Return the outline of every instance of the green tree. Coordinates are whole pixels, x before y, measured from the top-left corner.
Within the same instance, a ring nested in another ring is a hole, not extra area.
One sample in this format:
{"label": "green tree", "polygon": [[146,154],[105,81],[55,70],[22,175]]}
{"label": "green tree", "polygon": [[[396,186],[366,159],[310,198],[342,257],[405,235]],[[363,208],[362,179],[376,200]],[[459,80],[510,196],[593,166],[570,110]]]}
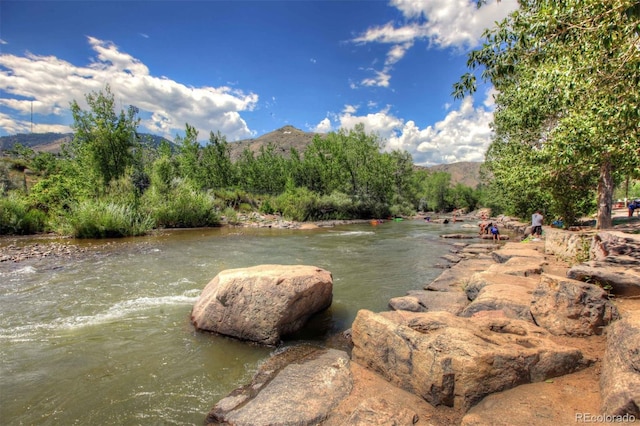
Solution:
{"label": "green tree", "polygon": [[[640,3],[636,0],[569,0],[561,2],[544,0],[519,1],[520,8],[485,34],[486,41],[481,48],[470,53],[468,63],[471,69],[483,68],[482,78],[491,81],[498,91],[494,121],[496,143],[503,146],[489,153],[487,159],[496,180],[507,181],[506,188],[516,179],[506,168],[517,174],[537,177],[531,184],[546,187],[552,199],[548,205],[553,208],[563,205],[558,198],[576,190],[583,197],[589,197],[589,188],[597,188],[597,228],[609,228],[612,224],[611,216],[612,198],[615,184],[627,176],[639,177],[640,147],[638,140],[640,121],[640,52],[638,48],[640,27]],[[454,87],[454,96],[459,97],[476,90],[475,76],[467,73]],[[496,155],[520,154],[497,161]],[[505,145],[519,145],[520,149],[509,149]],[[573,200],[585,206],[588,200]],[[580,175],[592,179],[576,179]],[[566,180],[567,175],[575,178]]]}
{"label": "green tree", "polygon": [[425,183],[425,190],[426,188],[425,198],[428,208],[431,210],[443,212],[449,210],[450,206],[450,193],[451,177],[449,173],[443,172],[433,172],[428,177]]}
{"label": "green tree", "polygon": [[206,187],[211,189],[216,188],[227,188],[235,185],[235,170],[230,157],[230,149],[225,137],[219,133],[210,132],[209,140],[203,149],[201,162],[203,169],[203,182]]}
{"label": "green tree", "polygon": [[202,178],[202,171],[200,165],[200,159],[201,147],[197,139],[198,137],[198,132],[196,128],[188,123],[185,124],[185,137],[176,136],[175,141],[178,146],[178,154],[177,158],[179,175],[190,180],[190,181],[198,186],[202,185],[201,176]]}
{"label": "green tree", "polygon": [[79,164],[86,172],[86,176],[93,179],[98,189],[105,189],[112,180],[122,176],[133,161],[133,149],[139,145],[137,130],[139,122],[137,107],[131,106],[126,111],[122,110],[116,114],[114,96],[108,84],[103,91],[90,93],[85,97],[90,109],[88,111],[82,110],[76,101],[71,102],[71,110],[74,121],[72,127],[75,133],[71,147],[72,153]]}

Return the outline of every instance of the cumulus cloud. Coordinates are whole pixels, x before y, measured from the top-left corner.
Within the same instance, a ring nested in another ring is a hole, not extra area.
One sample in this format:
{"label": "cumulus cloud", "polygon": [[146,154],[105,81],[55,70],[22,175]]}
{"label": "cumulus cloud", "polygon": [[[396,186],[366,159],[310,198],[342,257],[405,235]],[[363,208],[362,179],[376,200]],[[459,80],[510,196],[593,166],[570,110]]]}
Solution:
{"label": "cumulus cloud", "polygon": [[472,48],[478,45],[483,31],[504,18],[518,7],[517,0],[490,0],[488,4],[478,9],[475,1],[467,0],[392,0],[390,4],[401,12],[406,20],[403,24],[388,23],[367,29],[364,33],[354,38],[352,42],[360,44],[373,43],[391,45],[382,70],[373,70],[374,76],[362,80],[359,85],[366,86],[389,87],[393,67],[417,41],[424,41],[434,48],[452,48],[460,50]]}
{"label": "cumulus cloud", "polygon": [[[210,131],[219,131],[232,141],[255,136],[241,116],[241,111],[253,111],[258,101],[258,95],[226,87],[190,87],[165,77],[151,76],[148,67],[139,60],[124,52],[112,43],[88,36],[88,42],[97,55],[85,66],[78,66],[52,56],[40,56],[28,53],[23,56],[0,54],[0,84],[8,96],[0,100],[0,104],[16,114],[0,116],[0,126],[8,133],[26,132],[29,128],[26,119],[31,112],[44,116],[53,115],[70,124],[69,104],[75,99],[83,109],[87,107],[84,97],[86,93],[102,90],[108,82],[118,103],[124,105],[136,105],[141,111],[142,129],[169,137],[182,130],[187,122],[198,129],[201,137],[206,137]],[[68,126],[51,124],[51,128],[71,131]]]}
{"label": "cumulus cloud", "polygon": [[[375,113],[359,115],[353,107],[345,108],[339,116],[329,116],[322,120],[313,130],[317,132],[333,131],[340,128],[348,130],[354,128],[356,124],[363,123],[366,133],[376,133],[385,143],[385,150],[405,150],[411,154],[415,164],[426,166],[466,161],[482,162],[486,151],[491,141],[492,133],[490,126],[493,116],[493,109],[484,107],[473,107],[473,97],[466,97],[460,105],[459,109],[450,111],[445,118],[434,125],[421,129],[411,120],[406,122],[390,113],[388,107]],[[487,98],[492,97],[492,92],[487,92]]]}

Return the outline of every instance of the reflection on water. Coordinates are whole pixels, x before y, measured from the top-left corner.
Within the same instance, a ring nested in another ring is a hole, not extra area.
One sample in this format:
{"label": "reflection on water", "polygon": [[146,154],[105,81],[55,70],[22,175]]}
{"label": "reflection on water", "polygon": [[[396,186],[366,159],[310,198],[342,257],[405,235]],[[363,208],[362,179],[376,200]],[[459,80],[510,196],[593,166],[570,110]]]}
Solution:
{"label": "reflection on water", "polygon": [[195,332],[189,321],[191,307],[206,284],[221,270],[264,264],[309,264],[331,270],[334,280],[334,295],[331,309],[315,317],[305,329],[284,343],[294,345],[298,338],[322,342],[350,327],[358,309],[386,310],[389,299],[421,287],[441,273],[434,266],[450,247],[438,234],[463,230],[455,225],[430,225],[417,221],[389,222],[375,227],[366,224],[304,231],[233,228],[175,231],[147,237],[114,241],[78,241],[94,249],[81,259],[48,258],[16,264],[0,263],[0,418],[3,424],[139,424],[144,423],[201,424],[210,407],[234,388],[250,380],[258,364],[274,350],[207,333]]}

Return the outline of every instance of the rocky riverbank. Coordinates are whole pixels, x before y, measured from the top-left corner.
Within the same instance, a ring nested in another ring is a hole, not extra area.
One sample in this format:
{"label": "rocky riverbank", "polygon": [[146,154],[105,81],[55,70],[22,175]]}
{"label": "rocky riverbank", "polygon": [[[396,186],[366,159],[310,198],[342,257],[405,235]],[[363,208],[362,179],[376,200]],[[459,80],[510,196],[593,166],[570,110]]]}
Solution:
{"label": "rocky riverbank", "polygon": [[[545,240],[500,244],[458,242],[454,247],[459,261],[451,263],[436,280],[389,302],[391,311],[378,313],[361,310],[347,336],[351,343],[346,352],[316,348],[276,356],[285,358],[281,368],[272,368],[274,359],[247,385],[217,403],[206,420],[212,424],[323,424],[327,425],[402,424],[520,425],[539,424],[570,424],[582,421],[621,421],[638,418],[640,375],[635,369],[640,351],[640,299],[619,297],[595,285],[566,278],[576,260],[569,257],[586,254],[584,240],[589,242],[604,260],[624,256],[628,276],[638,273],[640,251],[635,249],[639,238],[591,233],[572,241],[576,233],[548,230]],[[513,221],[501,218],[503,227]],[[591,247],[586,247],[587,256],[591,256]],[[513,224],[524,229],[527,224]]]}

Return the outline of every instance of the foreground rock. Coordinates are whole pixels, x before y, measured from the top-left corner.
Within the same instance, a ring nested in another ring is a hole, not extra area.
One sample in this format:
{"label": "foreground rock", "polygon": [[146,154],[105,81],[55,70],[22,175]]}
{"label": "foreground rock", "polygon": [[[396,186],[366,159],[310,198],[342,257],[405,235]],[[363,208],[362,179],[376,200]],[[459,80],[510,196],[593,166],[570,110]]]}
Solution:
{"label": "foreground rock", "polygon": [[617,310],[609,299],[606,292],[598,286],[569,279],[545,274],[533,294],[533,299],[531,305],[531,313],[537,324],[556,335],[565,335],[577,337],[601,334],[604,327],[620,317]]}
{"label": "foreground rock", "polygon": [[206,424],[231,424],[236,426],[283,425],[310,425],[317,424],[325,420],[333,409],[352,391],[353,380],[349,366],[350,361],[346,352],[333,349],[295,348],[293,357],[289,354],[273,357],[263,366],[250,384],[237,390],[216,404],[206,419]]}
{"label": "foreground rock", "polygon": [[604,358],[600,386],[602,397],[602,412],[607,415],[618,416],[630,415],[640,420],[640,312],[636,311],[626,316],[621,320],[616,322],[609,327],[607,335],[607,346]]}
{"label": "foreground rock", "polygon": [[331,273],[315,266],[297,265],[261,265],[256,267],[226,270],[219,273],[205,288],[193,307],[190,320],[196,328],[269,345],[277,344],[284,335],[290,334],[300,329],[312,315],[331,306],[333,283]]}
{"label": "foreground rock", "polygon": [[394,385],[420,396],[433,405],[452,406],[466,410],[489,394],[514,387],[521,384],[541,381],[586,367],[589,363],[578,349],[560,346],[547,339],[548,333],[542,329],[524,321],[502,318],[461,318],[445,312],[419,313],[400,311],[377,314],[366,310],[360,310],[352,326],[352,337],[353,343],[352,360],[379,373]]}

